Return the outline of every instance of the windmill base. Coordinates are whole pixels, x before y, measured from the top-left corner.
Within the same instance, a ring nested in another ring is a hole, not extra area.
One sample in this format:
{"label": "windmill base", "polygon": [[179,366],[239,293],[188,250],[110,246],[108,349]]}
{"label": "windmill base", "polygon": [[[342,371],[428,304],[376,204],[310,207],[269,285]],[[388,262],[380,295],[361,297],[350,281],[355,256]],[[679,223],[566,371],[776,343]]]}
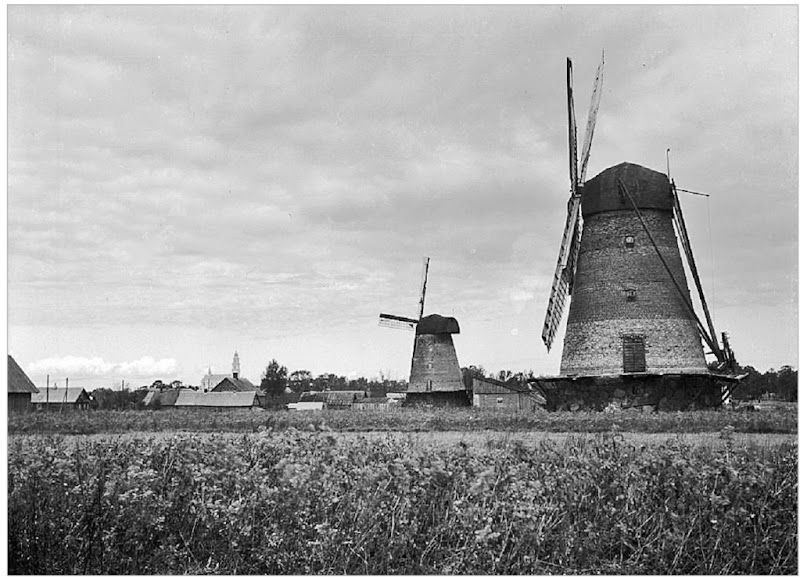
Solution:
{"label": "windmill base", "polygon": [[470,406],[471,402],[467,394],[466,390],[458,390],[460,391],[438,392],[425,392],[421,393],[407,392],[403,407],[424,406],[449,407],[457,407]]}
{"label": "windmill base", "polygon": [[530,381],[540,387],[546,398],[545,409],[552,411],[607,411],[627,409],[636,409],[644,411],[677,411],[715,409],[722,406],[724,385],[731,380],[726,376],[711,374],[627,374],[623,375],[539,378]]}

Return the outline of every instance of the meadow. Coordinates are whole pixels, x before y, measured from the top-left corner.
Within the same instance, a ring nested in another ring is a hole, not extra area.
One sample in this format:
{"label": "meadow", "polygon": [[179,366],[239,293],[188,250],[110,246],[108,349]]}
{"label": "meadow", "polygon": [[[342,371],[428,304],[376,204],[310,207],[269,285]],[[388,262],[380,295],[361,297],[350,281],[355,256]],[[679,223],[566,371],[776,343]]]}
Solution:
{"label": "meadow", "polygon": [[688,444],[681,436],[659,435],[648,445],[618,431],[526,440],[497,434],[480,444],[480,433],[464,433],[463,439],[431,444],[437,433],[340,433],[283,426],[246,433],[134,432],[98,435],[11,435],[8,444],[8,571],[17,574],[392,574],[797,574],[797,442],[757,446],[740,444],[731,425],[701,438],[715,438],[717,444]]}

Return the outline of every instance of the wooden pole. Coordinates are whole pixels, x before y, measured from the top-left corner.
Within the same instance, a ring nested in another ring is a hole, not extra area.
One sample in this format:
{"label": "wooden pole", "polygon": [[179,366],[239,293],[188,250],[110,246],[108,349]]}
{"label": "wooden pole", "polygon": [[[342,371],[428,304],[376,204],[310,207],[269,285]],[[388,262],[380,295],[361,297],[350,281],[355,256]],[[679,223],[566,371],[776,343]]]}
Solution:
{"label": "wooden pole", "polygon": [[673,181],[671,185],[673,190],[674,206],[674,210],[677,223],[681,232],[681,237],[689,266],[693,277],[704,312],[708,327],[713,343],[714,352],[720,363],[725,361],[724,355],[720,356],[722,351],[717,340],[715,331],[709,309],[703,291],[687,232],[677,192]]}
{"label": "wooden pole", "polygon": [[661,253],[640,212],[635,202],[621,179],[618,179],[618,183],[632,205],[649,239],[672,281],[676,287],[681,298],[688,311],[694,319],[703,338],[706,342],[714,351],[715,356],[719,357],[718,347],[716,347],[693,308],[690,299],[685,295]]}

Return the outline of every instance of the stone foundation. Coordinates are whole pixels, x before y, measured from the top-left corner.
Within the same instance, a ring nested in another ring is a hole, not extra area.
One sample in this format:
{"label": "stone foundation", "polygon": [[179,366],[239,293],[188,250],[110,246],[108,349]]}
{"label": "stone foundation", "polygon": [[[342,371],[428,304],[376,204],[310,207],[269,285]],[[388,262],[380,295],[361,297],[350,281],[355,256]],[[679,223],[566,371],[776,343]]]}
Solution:
{"label": "stone foundation", "polygon": [[407,392],[403,407],[416,406],[458,407],[471,406],[471,401],[465,389],[460,391],[446,392],[431,392],[423,393]]}
{"label": "stone foundation", "polygon": [[636,409],[646,411],[682,411],[720,408],[722,404],[722,383],[719,378],[709,374],[673,375],[632,374],[616,376],[587,376],[574,379],[554,378],[544,378],[533,381],[545,392],[547,411],[561,411]]}

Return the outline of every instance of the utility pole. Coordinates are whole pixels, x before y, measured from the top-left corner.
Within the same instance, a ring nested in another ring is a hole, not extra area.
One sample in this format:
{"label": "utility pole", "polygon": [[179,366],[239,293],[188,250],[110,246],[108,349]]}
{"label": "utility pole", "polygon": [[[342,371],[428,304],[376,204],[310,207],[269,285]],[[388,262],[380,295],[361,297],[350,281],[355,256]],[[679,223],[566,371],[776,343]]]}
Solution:
{"label": "utility pole", "polygon": [[46,404],[45,408],[47,408],[47,404],[49,404],[49,374],[47,374],[46,381]]}

